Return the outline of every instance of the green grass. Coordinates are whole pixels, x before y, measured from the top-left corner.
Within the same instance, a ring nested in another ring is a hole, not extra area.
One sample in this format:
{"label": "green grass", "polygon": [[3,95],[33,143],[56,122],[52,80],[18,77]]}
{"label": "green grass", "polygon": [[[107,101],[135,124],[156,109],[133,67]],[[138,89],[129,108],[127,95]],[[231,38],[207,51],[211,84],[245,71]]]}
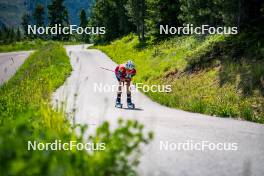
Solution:
{"label": "green grass", "polygon": [[[34,50],[39,48],[43,46],[52,41],[47,41],[39,39],[34,39],[36,40],[28,40],[17,42],[16,42],[9,44],[1,44],[0,47],[0,53],[3,52],[19,51],[23,51]],[[60,42],[64,45],[72,45],[81,44],[80,42],[70,41],[63,41],[65,42]]]}
{"label": "green grass", "polygon": [[135,35],[131,34],[123,38],[115,41],[108,45],[100,46],[94,46],[109,55],[112,59],[118,63],[123,63],[129,59],[133,60],[136,64],[137,68],[137,76],[135,76],[134,81],[149,85],[156,84],[172,84],[172,93],[157,93],[147,92],[146,94],[155,101],[167,106],[181,109],[189,111],[224,117],[233,117],[261,123],[264,123],[264,102],[263,93],[261,89],[260,78],[264,73],[264,59],[259,59],[240,57],[242,58],[231,57],[230,53],[234,52],[235,47],[228,45],[230,38],[229,36],[218,35],[203,37],[188,36],[180,37],[176,37],[156,44],[150,41],[143,45],[139,44]]}
{"label": "green grass", "polygon": [[[13,119],[17,113],[23,112],[29,108],[29,107],[33,109],[37,105],[43,105],[49,102],[49,98],[52,92],[60,85],[64,82],[65,78],[70,74],[71,68],[67,55],[63,48],[59,44],[51,43],[43,46],[29,57],[23,65],[13,77],[7,83],[2,86],[0,90],[1,94],[1,116],[5,116]],[[1,122],[7,119],[1,118],[0,121]]]}
{"label": "green grass", "polygon": [[17,42],[9,44],[1,44],[0,47],[0,53],[3,52],[19,51],[23,51],[32,50],[36,49],[48,43],[47,41],[39,40],[32,40],[30,41],[25,41]]}
{"label": "green grass", "polygon": [[79,127],[83,135],[86,128],[84,125],[71,126],[68,122],[64,113],[53,109],[50,104],[51,95],[65,80],[71,71],[71,66],[65,50],[61,44],[52,42],[43,46],[32,54],[12,78],[0,88],[0,172],[2,176],[17,175],[37,175],[66,176],[85,175],[89,176],[102,175],[136,175],[135,168],[138,162],[137,158],[128,160],[129,156],[139,150],[140,143],[148,143],[152,135],[147,136],[143,135],[143,126],[135,121],[119,122],[118,128],[111,132],[107,121],[97,128],[95,135],[90,136],[89,142],[98,143],[98,142],[105,143],[105,150],[92,151],[88,153],[84,150],[78,151],[75,146],[73,151],[57,150],[45,150],[27,151],[27,141],[48,142],[53,142],[58,139],[65,143],[71,141],[84,142],[84,137],[81,135],[75,135],[75,129]]}

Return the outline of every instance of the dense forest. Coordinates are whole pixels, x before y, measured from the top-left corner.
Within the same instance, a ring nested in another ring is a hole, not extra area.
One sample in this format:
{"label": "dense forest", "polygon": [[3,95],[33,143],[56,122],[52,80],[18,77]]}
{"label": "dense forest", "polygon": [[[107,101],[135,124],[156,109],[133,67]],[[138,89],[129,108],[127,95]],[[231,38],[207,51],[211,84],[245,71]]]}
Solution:
{"label": "dense forest", "polygon": [[[107,42],[133,32],[136,33],[140,41],[144,42],[146,38],[153,37],[160,40],[171,36],[169,35],[160,35],[160,25],[177,26],[184,26],[184,24],[191,24],[195,26],[208,25],[216,27],[219,26],[236,26],[241,34],[243,32],[254,34],[256,39],[263,32],[264,3],[260,0],[215,0],[211,1],[207,0],[146,0],[97,0],[90,3],[91,7],[88,10],[84,8],[80,10],[78,15],[79,26],[104,26],[107,30],[105,35],[93,36],[91,42]],[[20,28],[8,28],[1,24],[1,30],[0,40],[4,43],[8,43],[21,40],[21,39],[36,38],[36,36],[26,36],[26,28],[28,24],[35,24],[38,26],[51,26],[55,23],[60,23],[64,25],[72,24],[70,17],[68,8],[65,0],[54,0],[50,3],[45,5],[38,3],[30,13],[26,13],[22,16]],[[89,42],[90,36],[76,36],[56,36],[55,39],[64,40],[79,40]],[[42,39],[52,39],[48,36],[42,36]],[[89,15],[85,13],[89,10]]]}
{"label": "dense forest", "polygon": [[[45,21],[45,23],[48,23],[47,14],[48,12],[47,5],[51,4],[52,0],[21,0],[3,1],[4,0],[0,1],[0,24],[4,24],[7,27],[14,27],[14,28],[18,27],[21,23],[21,17],[22,17],[24,13],[32,14],[38,5],[42,5],[44,8],[46,16]],[[79,18],[78,14],[80,13],[81,9],[85,9],[85,12],[89,14],[93,0],[64,0],[64,5],[67,7],[69,15],[70,22],[73,24],[78,24],[79,22]]]}
{"label": "dense forest", "polygon": [[90,20],[90,25],[98,25],[105,26],[108,30],[107,35],[98,37],[100,41],[109,41],[131,32],[136,32],[140,40],[144,42],[145,36],[155,36],[159,38],[167,37],[159,35],[159,25],[179,26],[183,26],[183,24],[191,24],[198,26],[206,24],[212,26],[236,26],[239,30],[239,32],[247,31],[259,35],[263,30],[264,2],[260,0],[233,0],[229,1],[225,0],[149,0],[120,0],[116,1],[112,0],[97,0],[93,6],[92,13]]}
{"label": "dense forest", "polygon": [[[71,24],[75,24],[84,27],[83,24],[87,24],[86,22],[92,5],[92,1],[88,1],[82,2],[83,1],[61,0],[36,0],[34,1],[30,1],[20,2],[16,2],[0,4],[0,8],[3,8],[5,15],[1,15],[0,22],[0,43],[7,44],[23,40],[33,40],[39,38],[45,40],[55,39],[56,40],[63,40],[88,41],[88,36],[85,37],[76,35],[72,36],[68,36],[62,35],[58,36],[42,35],[27,35],[27,25],[35,25],[39,27],[53,26],[55,23],[64,25],[62,26],[67,26]],[[7,13],[10,14],[12,25],[9,25],[9,23],[5,23],[5,16]],[[13,9],[10,7],[16,7],[16,5],[21,7],[22,10],[16,10],[16,14],[13,13]],[[17,15],[14,19],[13,15]],[[20,23],[20,26],[15,24]],[[6,11],[10,8],[9,12]],[[23,14],[21,13],[23,9]],[[22,16],[20,19],[20,15]]]}

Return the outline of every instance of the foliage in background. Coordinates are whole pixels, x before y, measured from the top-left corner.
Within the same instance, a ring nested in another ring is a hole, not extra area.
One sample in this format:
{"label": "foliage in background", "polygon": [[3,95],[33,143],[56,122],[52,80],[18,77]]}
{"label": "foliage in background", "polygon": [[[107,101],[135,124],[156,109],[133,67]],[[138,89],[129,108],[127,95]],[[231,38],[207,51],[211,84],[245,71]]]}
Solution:
{"label": "foliage in background", "polygon": [[[95,0],[93,3],[89,2],[93,6],[89,6],[89,20],[84,13],[86,9],[81,9],[74,15],[80,17],[80,24],[83,28],[86,25],[97,27],[106,27],[106,35],[78,36],[77,34],[73,35],[40,35],[42,36],[27,35],[27,24],[36,24],[45,27],[49,22],[49,26],[53,26],[56,24],[63,26],[68,26],[72,22],[68,16],[68,9],[71,9],[67,0],[51,0],[51,2],[44,4],[37,1],[32,13],[24,13],[21,24],[24,31],[24,36],[26,39],[31,38],[39,38],[61,40],[75,40],[87,42],[89,38],[91,42],[100,43],[106,43],[133,32],[137,33],[140,42],[145,43],[145,38],[154,37],[159,41],[172,36],[170,35],[159,35],[159,29],[160,25],[168,25],[174,27],[180,27],[187,23],[195,26],[208,25],[216,27],[219,26],[226,26],[237,27],[240,32],[263,32],[263,1],[257,0],[250,1],[240,0],[154,0]],[[19,41],[9,33],[4,34],[9,39],[4,42]],[[79,6],[80,2],[77,3],[71,6]],[[11,32],[17,30],[11,28]],[[45,23],[42,22],[48,18]],[[1,24],[0,28],[4,28]]]}
{"label": "foliage in background", "polygon": [[[170,35],[159,35],[159,25],[167,25],[175,27],[179,27],[189,23],[195,26],[208,25],[216,27],[219,26],[237,26],[240,32],[252,32],[251,29],[255,29],[252,31],[263,31],[263,10],[262,10],[264,3],[259,0],[252,1],[238,0],[167,0],[163,1],[157,0],[125,0],[122,5],[117,8],[117,10],[125,8],[125,15],[121,14],[125,18],[132,21],[136,29],[135,31],[132,27],[129,32],[136,32],[140,42],[145,43],[144,37],[145,33],[149,36],[154,36],[159,40],[170,37]],[[119,19],[120,14],[114,13],[117,6],[112,0],[96,0],[94,7],[92,10],[92,16],[91,20],[97,22],[96,25],[101,26],[105,26],[109,30],[108,35],[112,34],[112,38],[101,38],[100,42],[108,42],[113,39],[121,37],[124,33],[116,34],[116,30],[112,31],[113,29],[107,27],[110,26],[114,29],[117,25],[115,19]],[[110,16],[106,14],[107,9],[112,12],[108,14],[114,14],[114,16]]]}
{"label": "foliage in background", "polygon": [[96,47],[109,55],[112,59],[118,63],[122,63],[129,59],[133,60],[136,64],[138,73],[134,81],[150,85],[155,84],[161,85],[166,84],[171,84],[173,91],[170,93],[147,92],[146,94],[156,101],[167,106],[174,107],[190,111],[225,117],[236,117],[256,122],[264,123],[264,66],[264,52],[263,47],[256,38],[250,41],[246,40],[249,36],[245,33],[238,36],[231,36],[217,35],[204,37],[202,36],[191,36],[177,37],[155,44],[149,42],[143,48],[132,34],[113,42],[109,45]]}
{"label": "foliage in background", "polygon": [[136,27],[137,29],[136,31],[138,38],[140,42],[144,42],[145,40],[145,30],[146,32],[145,25],[146,12],[147,10],[146,1],[144,0],[128,0],[126,5],[124,5],[127,11],[128,16],[133,23]]}
{"label": "foliage in background", "polygon": [[1,27],[3,28],[0,28],[0,42],[1,46],[3,44],[8,44],[12,43],[16,41],[20,41],[22,39],[22,35],[20,30],[19,28],[15,29],[5,27]]}
{"label": "foliage in background", "polygon": [[[84,9],[82,9],[79,16],[80,20],[80,22],[79,26],[83,28],[87,27],[88,23],[87,16],[86,18],[86,13]],[[81,41],[84,41],[89,42],[89,35],[86,35],[84,32],[80,37]]]}
{"label": "foliage in background", "polygon": [[30,14],[26,13],[24,15],[23,13],[22,19],[21,26],[22,24],[22,28],[24,32],[25,33],[23,33],[25,38],[27,38],[31,37],[27,32],[28,25],[30,25],[32,21]]}
{"label": "foliage in background", "polygon": [[[0,14],[1,18],[0,21],[0,25],[3,24],[7,27],[13,27],[17,28],[21,23],[21,16],[26,13],[31,14],[33,14],[35,10],[38,5],[42,5],[44,7],[45,15],[45,24],[48,24],[47,13],[48,11],[47,6],[49,3],[50,5],[52,0],[14,0],[10,1],[0,1]],[[90,15],[91,7],[94,1],[95,0],[65,0],[64,3],[68,10],[69,18],[72,24],[79,24],[79,18],[78,14],[80,13],[81,9],[85,8],[85,10],[88,17]]]}
{"label": "foliage in background", "polygon": [[146,26],[148,30],[148,34],[154,36],[158,39],[163,39],[169,37],[171,37],[171,35],[165,36],[167,35],[160,35],[159,26],[162,25],[177,26],[181,26],[182,22],[177,18],[179,16],[180,12],[180,4],[179,0],[147,0],[147,13]]}
{"label": "foliage in background", "polygon": [[254,25],[259,27],[259,23],[264,19],[261,16],[261,6],[262,2],[258,0],[251,1],[239,0],[179,0],[181,5],[180,7],[181,11],[179,17],[182,20],[187,23],[191,23],[195,25],[199,25],[206,24],[214,26],[236,26],[242,30],[246,28],[250,28]]}
{"label": "foliage in background", "polygon": [[[67,8],[64,5],[64,0],[52,0],[52,2],[49,6],[48,4],[48,12],[49,16],[48,17],[49,21],[49,25],[50,27],[54,27],[56,25],[61,25],[62,28],[66,26],[69,26],[69,20]],[[52,35],[52,39],[59,40],[67,40],[69,39],[69,35],[63,34],[55,34],[57,35]]]}
{"label": "foliage in background", "polygon": [[103,42],[107,42],[126,34],[134,30],[134,26],[133,25],[128,19],[124,5],[126,4],[128,0],[106,0],[108,1],[101,0],[97,0],[92,8],[92,13],[90,18],[89,19],[89,25],[92,26],[102,26],[106,28],[106,34],[97,36],[97,35],[92,36],[94,41],[98,43]]}
{"label": "foliage in background", "polygon": [[83,136],[86,126],[80,126],[81,130],[81,135],[75,135],[74,131],[78,126],[71,127],[65,117],[64,113],[53,109],[50,104],[51,95],[65,80],[70,73],[71,69],[69,59],[62,45],[57,43],[48,43],[32,54],[25,62],[15,75],[5,84],[0,89],[0,173],[4,176],[15,175],[19,176],[24,175],[35,175],[66,176],[85,175],[90,176],[121,175],[136,175],[135,167],[138,163],[138,156],[141,143],[148,143],[152,136],[151,134],[147,135],[143,130],[143,126],[135,121],[119,121],[117,130],[110,130],[107,121],[98,127],[95,134],[89,138],[89,142],[100,143],[105,143],[105,150],[87,151],[78,151],[76,148],[72,151],[54,150],[28,151],[27,141],[48,142],[53,142],[61,139],[61,143],[73,141],[82,142],[88,141]]}
{"label": "foliage in background", "polygon": [[36,26],[39,27],[44,26],[45,22],[45,19],[44,14],[45,16],[44,6],[40,4],[38,4],[35,9],[34,13],[33,14],[33,18],[34,16]]}

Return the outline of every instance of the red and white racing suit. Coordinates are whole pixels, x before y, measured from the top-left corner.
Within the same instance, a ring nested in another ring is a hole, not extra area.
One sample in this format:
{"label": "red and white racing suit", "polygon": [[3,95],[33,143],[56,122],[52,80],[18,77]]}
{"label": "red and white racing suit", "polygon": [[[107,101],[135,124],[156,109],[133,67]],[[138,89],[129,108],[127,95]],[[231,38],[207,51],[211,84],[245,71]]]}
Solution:
{"label": "red and white racing suit", "polygon": [[120,64],[122,65],[118,65],[115,69],[115,74],[118,81],[131,81],[131,78],[136,75],[136,70],[134,69],[130,70],[125,68],[125,64]]}

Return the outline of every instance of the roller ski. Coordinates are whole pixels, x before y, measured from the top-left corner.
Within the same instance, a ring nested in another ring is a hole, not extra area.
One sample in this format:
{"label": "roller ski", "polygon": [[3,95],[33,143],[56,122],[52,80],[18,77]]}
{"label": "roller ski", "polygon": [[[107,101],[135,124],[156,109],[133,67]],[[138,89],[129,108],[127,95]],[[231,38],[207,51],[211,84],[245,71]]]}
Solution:
{"label": "roller ski", "polygon": [[131,94],[127,94],[127,105],[128,109],[135,109],[135,104],[132,103],[131,98]]}
{"label": "roller ski", "polygon": [[135,109],[135,104],[134,104],[131,102],[127,103],[128,110],[129,109]]}
{"label": "roller ski", "polygon": [[123,106],[121,102],[117,100],[115,106],[117,108],[122,108],[122,106]]}

